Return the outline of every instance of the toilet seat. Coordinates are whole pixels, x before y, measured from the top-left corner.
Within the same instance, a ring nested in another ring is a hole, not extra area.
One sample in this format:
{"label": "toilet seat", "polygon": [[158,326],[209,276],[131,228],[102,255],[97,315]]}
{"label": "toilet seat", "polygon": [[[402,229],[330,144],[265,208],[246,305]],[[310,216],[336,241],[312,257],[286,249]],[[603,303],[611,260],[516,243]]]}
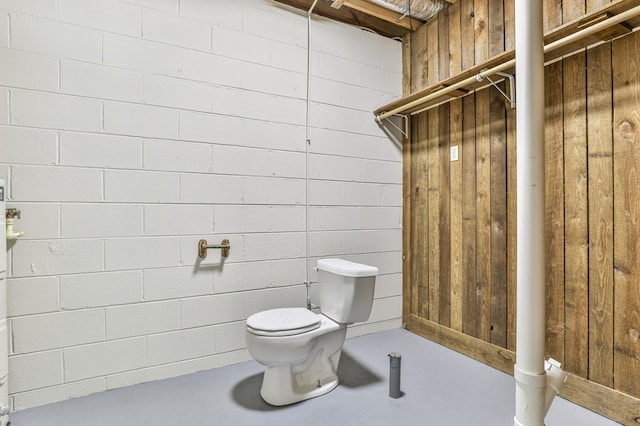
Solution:
{"label": "toilet seat", "polygon": [[250,316],[247,320],[247,327],[248,331],[256,335],[277,337],[280,336],[289,336],[304,333],[316,329],[320,326],[320,317],[307,309],[303,308],[280,308],[259,312]]}

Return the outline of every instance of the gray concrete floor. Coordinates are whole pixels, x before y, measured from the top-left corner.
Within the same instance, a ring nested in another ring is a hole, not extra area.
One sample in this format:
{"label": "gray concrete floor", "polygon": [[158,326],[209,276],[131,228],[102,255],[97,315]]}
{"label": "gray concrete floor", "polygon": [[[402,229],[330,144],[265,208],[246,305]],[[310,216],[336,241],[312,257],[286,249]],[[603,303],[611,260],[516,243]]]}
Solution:
{"label": "gray concrete floor", "polygon": [[[230,425],[423,425],[442,426],[469,425],[513,425],[514,405],[514,382],[512,377],[402,329],[348,339],[344,347],[339,370],[341,385],[326,395],[289,406],[277,408],[266,405],[259,396],[263,367],[255,362],[247,362],[170,379],[133,386],[21,411],[10,416],[11,426],[63,426]],[[597,426],[618,424],[560,398],[556,398],[546,419],[546,426]],[[402,353],[401,399],[391,399],[388,395],[389,352]]]}

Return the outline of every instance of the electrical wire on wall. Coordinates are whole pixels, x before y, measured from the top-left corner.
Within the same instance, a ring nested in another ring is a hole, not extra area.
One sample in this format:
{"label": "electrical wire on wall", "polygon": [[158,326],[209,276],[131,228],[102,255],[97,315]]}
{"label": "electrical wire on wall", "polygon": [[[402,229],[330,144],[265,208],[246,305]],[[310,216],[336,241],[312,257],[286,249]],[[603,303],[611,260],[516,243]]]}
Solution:
{"label": "electrical wire on wall", "polygon": [[308,310],[312,307],[310,295],[310,288],[311,284],[310,275],[310,264],[309,223],[309,150],[311,141],[310,136],[310,95],[311,73],[311,18],[312,12],[316,5],[318,0],[315,0],[307,13],[307,64],[306,87],[306,102],[305,133],[305,224],[305,270],[306,302]]}

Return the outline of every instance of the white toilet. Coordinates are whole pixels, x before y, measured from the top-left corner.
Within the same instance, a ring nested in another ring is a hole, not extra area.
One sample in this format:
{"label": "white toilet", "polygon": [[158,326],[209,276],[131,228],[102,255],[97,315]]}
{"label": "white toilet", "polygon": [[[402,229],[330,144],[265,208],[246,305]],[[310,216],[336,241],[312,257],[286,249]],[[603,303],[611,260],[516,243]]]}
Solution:
{"label": "white toilet", "polygon": [[377,268],[340,259],[321,259],[317,262],[320,307],[321,313],[317,314],[304,308],[283,308],[258,312],[247,319],[246,339],[248,350],[255,360],[267,367],[260,392],[263,399],[271,405],[280,406],[290,404],[325,394],[334,389],[338,385],[337,368],[348,324],[358,321],[366,321],[369,317],[373,301],[375,278],[378,272]]}

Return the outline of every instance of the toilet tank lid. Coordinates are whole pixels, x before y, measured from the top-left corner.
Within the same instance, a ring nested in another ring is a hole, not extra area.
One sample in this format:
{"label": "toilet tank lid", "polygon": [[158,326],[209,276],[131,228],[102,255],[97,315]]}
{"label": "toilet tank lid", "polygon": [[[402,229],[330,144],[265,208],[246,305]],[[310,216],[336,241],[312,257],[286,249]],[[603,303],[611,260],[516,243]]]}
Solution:
{"label": "toilet tank lid", "polygon": [[317,263],[317,268],[325,271],[344,276],[353,277],[365,277],[376,276],[378,273],[378,268],[376,267],[353,262],[342,259],[334,258],[327,258],[325,259],[319,259]]}

